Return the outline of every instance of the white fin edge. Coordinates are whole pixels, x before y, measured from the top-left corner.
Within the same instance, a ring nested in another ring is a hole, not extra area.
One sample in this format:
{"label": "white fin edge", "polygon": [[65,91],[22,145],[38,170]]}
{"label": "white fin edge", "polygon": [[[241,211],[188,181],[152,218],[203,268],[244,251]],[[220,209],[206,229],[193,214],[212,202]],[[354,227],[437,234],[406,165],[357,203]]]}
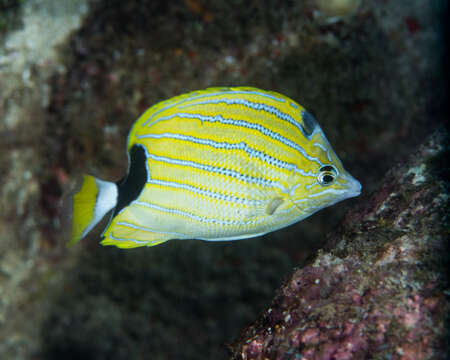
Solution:
{"label": "white fin edge", "polygon": [[116,206],[118,199],[118,189],[116,184],[112,182],[105,181],[95,178],[95,180],[98,190],[97,197],[94,209],[94,216],[92,220],[83,231],[81,238],[85,237],[103,218],[108,212]]}

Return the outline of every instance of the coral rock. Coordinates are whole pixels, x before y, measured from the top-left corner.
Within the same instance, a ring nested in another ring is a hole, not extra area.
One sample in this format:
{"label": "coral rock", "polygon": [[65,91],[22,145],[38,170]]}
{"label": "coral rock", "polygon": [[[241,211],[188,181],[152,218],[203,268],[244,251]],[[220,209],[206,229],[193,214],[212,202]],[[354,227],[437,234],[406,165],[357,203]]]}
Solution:
{"label": "coral rock", "polygon": [[280,289],[271,306],[256,323],[245,330],[240,340],[231,347],[234,359],[330,359],[334,360],[376,358],[407,359],[431,359],[444,358],[445,314],[449,307],[445,299],[444,290],[447,285],[444,266],[447,262],[446,233],[448,226],[448,185],[446,180],[448,176],[446,136],[442,130],[433,135],[406,164],[395,168],[388,173],[380,190],[361,206],[349,212],[340,228],[330,236],[327,248],[319,252],[314,262],[294,272],[285,285]]}

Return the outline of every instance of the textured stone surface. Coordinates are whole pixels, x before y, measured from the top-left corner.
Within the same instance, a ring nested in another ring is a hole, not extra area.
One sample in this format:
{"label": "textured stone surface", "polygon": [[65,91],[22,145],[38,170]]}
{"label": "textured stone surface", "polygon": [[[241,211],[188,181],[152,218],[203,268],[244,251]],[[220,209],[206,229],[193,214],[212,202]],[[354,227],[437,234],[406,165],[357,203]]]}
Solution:
{"label": "textured stone surface", "polygon": [[[0,7],[0,39],[0,246],[0,359],[25,359],[40,346],[39,325],[47,310],[51,293],[46,294],[46,284],[61,278],[53,271],[51,259],[61,248],[43,255],[42,251],[50,241],[42,225],[50,222],[48,213],[42,210],[41,197],[43,181],[49,171],[48,160],[43,150],[47,141],[46,127],[47,111],[51,94],[50,78],[56,73],[64,74],[66,70],[58,47],[66,43],[72,33],[80,27],[88,8],[86,0],[76,1],[31,0],[27,1],[1,1]],[[12,21],[15,26],[9,26]],[[9,32],[3,33],[6,28]]]}
{"label": "textured stone surface", "polygon": [[447,267],[449,258],[448,247],[449,211],[448,194],[450,169],[447,162],[449,156],[448,135],[436,132],[406,164],[395,168],[388,173],[382,186],[367,203],[351,210],[339,230],[329,238],[329,250],[321,250],[312,263],[296,271],[278,293],[272,304],[257,323],[246,329],[240,341],[233,346],[233,359],[301,359],[332,360],[378,358],[413,360],[446,358],[446,318],[450,307],[445,294],[448,289]]}

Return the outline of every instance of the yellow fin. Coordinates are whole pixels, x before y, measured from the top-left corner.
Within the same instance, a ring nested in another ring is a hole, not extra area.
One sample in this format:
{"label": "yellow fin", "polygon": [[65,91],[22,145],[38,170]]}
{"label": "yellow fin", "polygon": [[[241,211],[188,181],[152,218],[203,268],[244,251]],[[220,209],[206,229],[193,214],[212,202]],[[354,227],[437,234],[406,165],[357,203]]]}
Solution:
{"label": "yellow fin", "polygon": [[141,241],[130,239],[120,239],[108,237],[109,238],[104,238],[100,243],[105,246],[112,245],[122,249],[128,249],[146,246],[147,247],[155,246],[167,241],[167,239],[155,241]]}
{"label": "yellow fin", "polygon": [[72,216],[72,227],[70,240],[67,246],[72,246],[82,238],[103,218],[105,214],[113,208],[117,202],[117,187],[114,183],[103,181],[89,175],[84,175],[82,181],[80,190],[73,195]]}
{"label": "yellow fin", "polygon": [[146,246],[148,247],[160,244],[170,239],[177,238],[176,233],[166,233],[154,230],[149,227],[137,225],[134,221],[145,220],[147,216],[152,216],[149,213],[138,208],[134,205],[131,205],[113,219],[105,230],[102,235],[103,239],[101,242],[102,245],[113,245],[119,248],[132,248]]}

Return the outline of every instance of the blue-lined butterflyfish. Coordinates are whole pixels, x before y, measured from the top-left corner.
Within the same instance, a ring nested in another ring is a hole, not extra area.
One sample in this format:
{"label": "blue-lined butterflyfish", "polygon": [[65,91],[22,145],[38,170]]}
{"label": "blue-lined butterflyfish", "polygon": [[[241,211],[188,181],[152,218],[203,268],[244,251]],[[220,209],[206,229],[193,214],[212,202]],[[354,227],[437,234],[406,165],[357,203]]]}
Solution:
{"label": "blue-lined butterflyfish", "polygon": [[171,239],[199,239],[212,241],[233,240],[256,237],[300,221],[321,209],[340,201],[360,194],[361,186],[344,168],[314,117],[297,102],[279,93],[248,87],[210,88],[181,95],[158,103],[144,112],[131,128],[127,141],[128,167],[126,175],[116,183],[101,180],[85,174],[80,190],[73,196],[71,245],[85,236],[110,211],[110,221],[102,234],[101,244],[127,248],[156,245]]}

